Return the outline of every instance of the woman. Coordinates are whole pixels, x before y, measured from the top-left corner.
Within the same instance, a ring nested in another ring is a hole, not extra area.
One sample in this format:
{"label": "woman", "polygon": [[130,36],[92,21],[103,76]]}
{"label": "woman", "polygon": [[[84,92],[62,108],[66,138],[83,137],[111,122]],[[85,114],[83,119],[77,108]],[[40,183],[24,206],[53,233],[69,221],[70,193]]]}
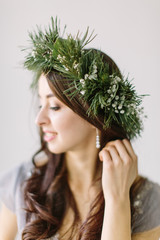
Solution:
{"label": "woman", "polygon": [[[30,34],[32,45],[31,51],[27,56],[24,64],[27,69],[32,70],[35,74],[34,80],[31,86],[37,90],[40,103],[40,109],[36,119],[36,123],[40,129],[41,148],[33,157],[33,162],[24,163],[12,170],[1,178],[1,196],[3,204],[1,214],[0,234],[2,240],[13,239],[18,230],[18,239],[30,240],[45,239],[79,239],[110,240],[149,239],[158,240],[160,236],[160,186],[138,175],[137,164],[137,157],[131,145],[130,140],[140,134],[142,127],[141,114],[143,110],[140,106],[143,96],[138,96],[130,82],[122,76],[117,66],[109,56],[95,49],[86,49],[85,47],[92,39],[92,35],[88,38],[88,30],[81,40],[78,35],[75,39],[70,35],[65,39],[61,36],[57,22],[52,19],[52,25],[45,32],[38,28],[38,33]],[[40,153],[45,154],[40,157]]]}

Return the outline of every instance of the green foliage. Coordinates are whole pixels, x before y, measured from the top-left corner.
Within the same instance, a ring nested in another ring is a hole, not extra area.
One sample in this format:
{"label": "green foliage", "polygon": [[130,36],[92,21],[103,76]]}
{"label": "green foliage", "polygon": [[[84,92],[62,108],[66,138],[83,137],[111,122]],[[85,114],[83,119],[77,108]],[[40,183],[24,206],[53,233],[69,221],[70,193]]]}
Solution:
{"label": "green foliage", "polygon": [[[138,96],[134,88],[134,87],[128,79],[121,76],[120,73],[113,71],[112,75],[109,74],[109,66],[103,59],[103,57],[98,50],[91,49],[89,50],[85,49],[86,45],[90,43],[94,39],[93,32],[89,35],[89,27],[82,38],[80,38],[78,33],[76,37],[68,35],[66,39],[63,38],[63,34],[61,35],[59,26],[56,17],[55,21],[51,17],[51,26],[43,31],[37,26],[37,32],[29,33],[31,44],[30,50],[24,62],[24,67],[34,72],[35,73],[35,77],[31,87],[36,87],[39,76],[43,73],[48,73],[51,71],[57,71],[65,77],[65,79],[70,80],[68,88],[64,93],[73,97],[80,93],[84,101],[90,104],[87,114],[92,117],[99,116],[101,113],[104,117],[104,128],[112,127],[111,126],[114,121],[121,126],[125,131],[130,139],[139,135],[143,127],[142,126],[141,116],[144,108],[140,107],[143,96]],[[65,32],[65,27],[63,32]]]}

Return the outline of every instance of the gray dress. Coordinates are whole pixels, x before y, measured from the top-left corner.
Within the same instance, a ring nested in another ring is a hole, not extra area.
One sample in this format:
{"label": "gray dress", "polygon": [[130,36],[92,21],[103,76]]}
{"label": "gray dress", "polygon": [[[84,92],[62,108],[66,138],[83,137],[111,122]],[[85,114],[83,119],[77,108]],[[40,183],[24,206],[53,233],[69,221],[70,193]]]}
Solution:
{"label": "gray dress", "polygon": [[[29,162],[25,162],[6,172],[0,175],[0,198],[3,203],[12,211],[16,214],[17,218],[18,230],[18,235],[16,239],[21,240],[21,234],[23,230],[26,223],[26,214],[24,210],[25,206],[23,195],[23,182],[29,177],[34,166],[30,160]],[[136,213],[133,217],[134,219],[134,223],[132,227],[132,234],[141,233],[139,232],[144,232],[160,227],[160,186],[157,184],[147,180],[141,188],[134,201],[134,205],[136,209]],[[58,234],[50,239],[54,240],[58,240]]]}

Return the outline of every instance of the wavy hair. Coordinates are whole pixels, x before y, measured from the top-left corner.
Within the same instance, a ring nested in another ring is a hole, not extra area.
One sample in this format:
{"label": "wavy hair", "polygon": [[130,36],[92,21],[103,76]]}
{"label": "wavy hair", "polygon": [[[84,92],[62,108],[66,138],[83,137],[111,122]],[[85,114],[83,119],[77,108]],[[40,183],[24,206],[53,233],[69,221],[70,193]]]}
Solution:
{"label": "wavy hair", "polygon": [[[70,230],[71,230],[70,239],[72,239],[76,229],[77,240],[96,240],[100,239],[103,221],[104,209],[104,198],[102,188],[93,201],[91,205],[90,210],[84,222],[81,223],[76,202],[67,182],[67,171],[63,160],[64,154],[56,154],[49,152],[46,144],[43,139],[43,131],[40,129],[41,148],[35,153],[32,159],[35,167],[31,177],[27,181],[25,184],[24,197],[26,205],[26,220],[27,222],[22,234],[22,240],[38,240],[51,237],[58,232],[62,224],[63,219],[67,210],[69,207],[73,210],[74,216],[74,220]],[[108,130],[103,130],[103,114],[95,118],[89,118],[86,113],[88,108],[87,103],[85,107],[81,99],[78,95],[71,100],[69,96],[64,95],[63,91],[67,89],[67,84],[66,86],[67,78],[64,82],[64,77],[55,71],[56,72],[51,72],[46,75],[48,83],[51,89],[59,99],[81,117],[101,130],[101,150],[108,141],[126,138],[126,134],[124,130],[114,122]],[[132,185],[130,190],[131,212],[131,217],[136,213],[133,205],[134,198],[139,188],[144,183],[145,179],[139,176]],[[101,52],[103,56],[103,60],[109,64],[109,70],[111,75],[113,70],[121,74],[117,66],[111,58],[105,54]],[[47,156],[48,162],[42,166],[37,166],[35,160],[38,153],[43,151]],[[97,155],[97,167],[100,167],[100,162]],[[134,220],[132,217],[131,223],[133,226]],[[101,179],[97,180],[101,182]]]}

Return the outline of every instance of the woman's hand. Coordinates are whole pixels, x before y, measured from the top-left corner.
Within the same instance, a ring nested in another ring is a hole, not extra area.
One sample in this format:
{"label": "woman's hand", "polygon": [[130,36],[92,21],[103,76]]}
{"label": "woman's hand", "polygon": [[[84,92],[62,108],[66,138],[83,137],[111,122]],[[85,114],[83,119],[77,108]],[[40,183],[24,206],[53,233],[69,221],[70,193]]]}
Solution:
{"label": "woman's hand", "polygon": [[130,201],[129,194],[130,188],[132,184],[137,176],[137,157],[130,143],[127,139],[119,140],[108,142],[104,148],[103,148],[99,154],[100,160],[103,161],[102,178],[102,186],[105,200],[104,217],[103,223],[101,240],[109,239],[110,240],[131,240],[131,218]]}
{"label": "woman's hand", "polygon": [[137,158],[136,154],[135,154],[130,142],[126,139],[122,140],[118,140],[112,141],[107,143],[105,147],[100,151],[99,156],[101,161],[103,161],[102,180],[102,186],[105,200],[118,200],[123,202],[126,198],[129,199],[129,191],[132,184],[137,176],[138,172],[137,167]]}

